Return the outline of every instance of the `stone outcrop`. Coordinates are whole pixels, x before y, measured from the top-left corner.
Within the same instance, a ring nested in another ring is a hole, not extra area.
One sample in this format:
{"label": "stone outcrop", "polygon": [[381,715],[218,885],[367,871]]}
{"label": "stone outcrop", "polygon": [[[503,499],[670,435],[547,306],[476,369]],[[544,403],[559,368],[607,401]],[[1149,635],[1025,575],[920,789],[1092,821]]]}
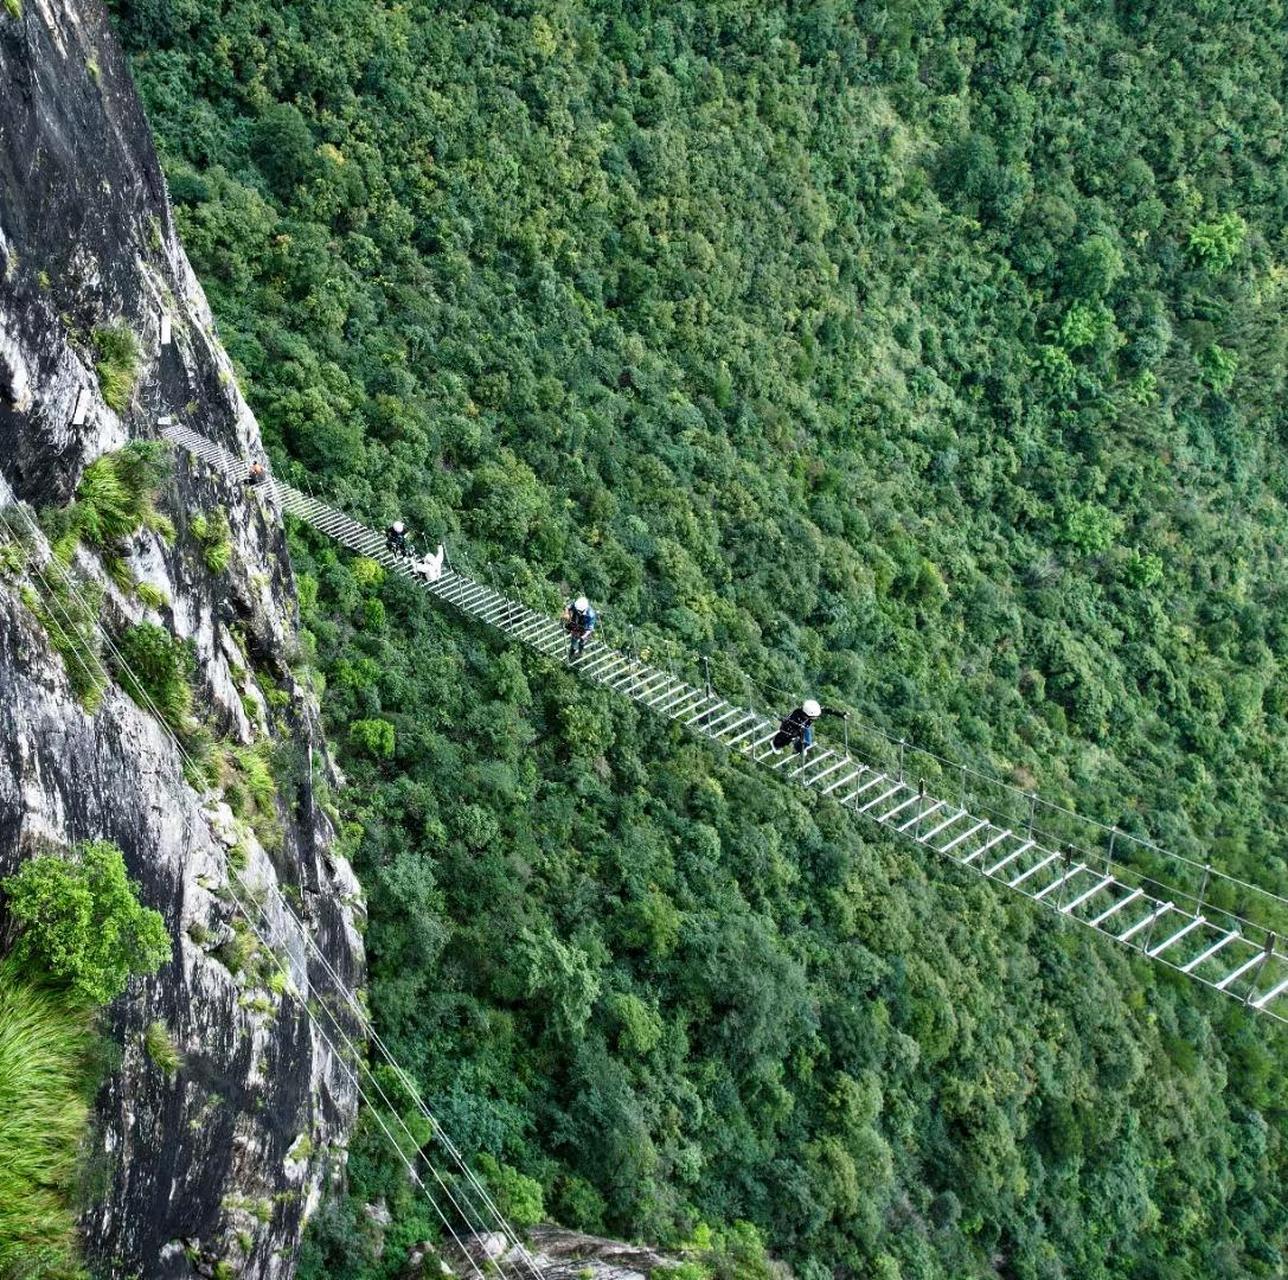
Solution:
{"label": "stone outcrop", "polygon": [[[59,580],[46,543],[11,506],[22,501],[24,514],[68,503],[90,462],[132,440],[158,437],[158,420],[171,415],[238,452],[258,454],[260,438],[175,231],[150,134],[100,0],[26,0],[19,17],[0,7],[0,507],[9,506],[8,530],[26,541],[26,567],[0,575],[0,877],[37,851],[103,838],[119,845],[146,904],[162,911],[173,938],[171,962],[109,1007],[105,1022],[121,1053],[95,1105],[84,1230],[90,1264],[101,1276],[290,1275],[302,1225],[345,1145],[358,1102],[348,1068],[293,992],[325,987],[318,952],[350,987],[362,982],[359,888],[333,843],[320,785],[332,774],[299,641],[294,587],[278,513],[185,457],[176,457],[158,503],[177,529],[173,540],[142,530],[126,547],[125,568],[156,592],[125,590],[91,547],[80,547],[70,571],[79,591],[95,585],[102,592],[101,623],[109,635],[148,620],[191,644],[196,711],[214,737],[231,747],[260,744],[276,766],[280,794],[269,829],[238,820],[218,789],[193,789],[174,739],[113,682],[93,715],[76,700],[66,664],[22,594]],[[125,404],[108,405],[95,370],[95,332],[127,326],[139,344],[137,378]],[[229,516],[232,551],[227,568],[211,571],[193,517],[218,510]],[[182,1058],[170,1074],[144,1051],[144,1032],[158,1022]],[[255,890],[257,940],[236,903],[242,880]]]}

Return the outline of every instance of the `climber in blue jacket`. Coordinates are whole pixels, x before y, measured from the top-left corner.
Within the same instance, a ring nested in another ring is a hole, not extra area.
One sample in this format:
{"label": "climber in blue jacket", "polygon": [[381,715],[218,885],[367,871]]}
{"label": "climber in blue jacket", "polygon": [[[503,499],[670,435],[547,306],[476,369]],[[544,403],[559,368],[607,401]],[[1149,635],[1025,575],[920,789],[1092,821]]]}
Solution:
{"label": "climber in blue jacket", "polygon": [[586,596],[581,595],[566,604],[562,617],[564,626],[570,636],[570,643],[568,655],[569,661],[584,652],[586,641],[596,628],[597,616]]}

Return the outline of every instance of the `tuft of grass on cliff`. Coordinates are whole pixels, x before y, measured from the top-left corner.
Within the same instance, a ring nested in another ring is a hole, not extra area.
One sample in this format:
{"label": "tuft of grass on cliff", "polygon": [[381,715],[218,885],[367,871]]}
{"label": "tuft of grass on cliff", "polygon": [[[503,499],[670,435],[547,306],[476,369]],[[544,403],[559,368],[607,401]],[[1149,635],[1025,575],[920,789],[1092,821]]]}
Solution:
{"label": "tuft of grass on cliff", "polygon": [[12,957],[0,962],[0,1276],[81,1277],[74,1214],[69,1206],[79,1170],[78,1155],[88,1116],[87,1094],[92,1085],[93,1012],[63,991],[31,982]]}
{"label": "tuft of grass on cliff", "polygon": [[[126,325],[117,325],[96,330],[93,336],[95,351],[98,358],[95,366],[104,400],[118,414],[128,407],[137,380],[138,344],[133,332]],[[88,65],[93,73],[97,71],[97,66],[91,61]]]}

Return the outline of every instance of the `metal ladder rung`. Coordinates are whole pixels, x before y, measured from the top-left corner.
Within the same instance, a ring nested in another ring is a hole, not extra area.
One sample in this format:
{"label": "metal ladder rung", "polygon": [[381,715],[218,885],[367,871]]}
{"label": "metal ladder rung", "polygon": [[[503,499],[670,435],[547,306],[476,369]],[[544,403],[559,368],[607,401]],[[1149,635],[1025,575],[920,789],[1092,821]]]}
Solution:
{"label": "metal ladder rung", "polygon": [[751,727],[732,739],[725,742],[725,746],[731,748],[738,743],[760,731],[762,727],[763,723],[757,715]]}
{"label": "metal ladder rung", "polygon": [[510,634],[524,643],[537,648],[547,654],[553,654],[561,650],[563,646],[561,634],[551,627],[546,619],[538,618],[532,626],[525,625]]}
{"label": "metal ladder rung", "polygon": [[905,785],[901,782],[897,782],[895,786],[873,799],[856,810],[860,814],[866,814],[870,809],[883,802],[898,792]]}
{"label": "metal ladder rung", "polygon": [[506,614],[511,606],[511,602],[503,596],[486,610],[477,615],[479,619],[492,625],[502,626],[496,620]]}
{"label": "metal ladder rung", "polygon": [[670,677],[665,673],[660,673],[646,667],[638,676],[636,683],[623,691],[634,700],[643,701],[649,691],[669,687]]}
{"label": "metal ladder rung", "polygon": [[683,683],[672,676],[668,683],[659,690],[653,691],[643,700],[651,710],[659,710],[662,703],[687,687]]}
{"label": "metal ladder rung", "polygon": [[703,696],[702,691],[683,684],[678,693],[670,700],[654,708],[661,714],[668,714],[677,717],[683,712],[674,710],[694,698]]}
{"label": "metal ladder rung", "polygon": [[564,645],[563,635],[549,629],[539,630],[525,636],[525,642],[546,657],[553,657],[562,652]]}
{"label": "metal ladder rung", "polygon": [[438,593],[445,599],[454,604],[468,592],[469,586],[468,580],[463,580],[455,574],[451,576],[444,574],[436,585],[438,589]]}
{"label": "metal ladder rung", "polygon": [[1174,904],[1170,901],[1159,906],[1157,910],[1136,923],[1123,933],[1115,936],[1118,941],[1125,942],[1147,926],[1152,924],[1164,914],[1173,908]]}
{"label": "metal ladder rung", "polygon": [[1264,951],[1259,950],[1257,954],[1241,964],[1233,971],[1220,981],[1214,984],[1216,990],[1223,991],[1245,973],[1263,961]]}
{"label": "metal ladder rung", "polygon": [[1213,957],[1231,942],[1243,936],[1237,930],[1229,932],[1199,955],[1182,966],[1180,972],[1188,974],[1205,961]]}
{"label": "metal ladder rung", "polygon": [[813,778],[807,779],[803,776],[811,769],[835,757],[837,753],[830,750],[824,750],[820,754],[810,757],[807,752],[807,760],[786,776],[793,780],[800,779],[799,785],[806,786],[812,785]]}
{"label": "metal ladder rung", "polygon": [[[509,633],[516,638],[526,641],[529,635],[534,635],[543,630],[548,621],[545,617],[538,615],[516,625]],[[450,602],[451,598],[443,594]]]}
{"label": "metal ladder rung", "polygon": [[943,800],[938,800],[928,808],[918,813],[912,818],[900,825],[897,829],[900,833],[905,833],[913,826],[922,821],[931,814],[943,807],[945,803]]}
{"label": "metal ladder rung", "polygon": [[581,673],[585,678],[597,681],[611,687],[615,687],[614,682],[624,675],[629,674],[629,660],[619,655],[614,654],[592,670],[584,668]]}
{"label": "metal ladder rung", "polygon": [[759,760],[762,757],[756,756],[756,752],[762,747],[769,745],[777,735],[778,731],[776,726],[773,731],[748,746],[745,750],[755,758]]}
{"label": "metal ladder rung", "polygon": [[928,832],[921,835],[917,838],[923,843],[928,843],[937,835],[951,826],[956,822],[967,815],[965,810],[958,810],[942,821]]}
{"label": "metal ladder rung", "polygon": [[[728,703],[722,703],[727,708],[724,713],[712,719],[708,719],[699,727],[709,736],[716,736],[716,727],[733,721],[737,721],[739,717],[746,714],[740,707],[729,708]],[[701,720],[704,718],[700,715],[696,719]]]}
{"label": "metal ladder rung", "polygon": [[847,805],[872,787],[879,784],[888,777],[883,773],[875,773],[870,779],[859,787],[842,798],[838,803]]}
{"label": "metal ladder rung", "polygon": [[848,756],[841,756],[838,761],[825,770],[811,778],[808,785],[815,786],[825,778],[843,769],[852,762]]}
{"label": "metal ladder rung", "polygon": [[1007,883],[1013,889],[1063,855],[1057,852],[1051,854],[1022,873]]}
{"label": "metal ladder rung", "polygon": [[1148,950],[1146,954],[1152,958],[1158,957],[1164,951],[1196,929],[1208,922],[1201,915],[1196,917],[1161,944]]}
{"label": "metal ladder rung", "polygon": [[[705,716],[708,716],[717,709],[727,705],[722,699],[709,695],[704,695],[703,699],[693,706],[700,708],[689,718],[684,721],[685,727],[690,727]],[[693,711],[694,707],[690,707],[687,711]]]}
{"label": "metal ladder rung", "polygon": [[1067,915],[1111,884],[1115,883],[1114,877],[1110,875],[1104,877],[1098,884],[1082,893],[1060,910]]}
{"label": "metal ladder rung", "polygon": [[666,673],[659,673],[655,672],[636,689],[631,691],[630,697],[652,708],[650,699],[657,696],[664,691],[669,691],[673,686],[672,678]]}
{"label": "metal ladder rung", "polygon": [[1265,994],[1251,1002],[1251,1008],[1258,1010],[1264,1008],[1270,1001],[1288,989],[1288,977],[1286,977]]}
{"label": "metal ladder rung", "polygon": [[852,773],[844,776],[838,780],[832,783],[821,792],[822,795],[829,795],[832,791],[836,790],[861,777],[867,770],[867,766],[861,765]]}
{"label": "metal ladder rung", "polygon": [[1009,829],[1002,829],[997,834],[959,861],[961,865],[969,865],[986,852],[1000,843],[1013,834]]}
{"label": "metal ladder rung", "polygon": [[[646,670],[636,657],[603,644],[596,643],[587,651],[573,656],[567,663],[569,669],[599,680],[607,667],[619,661],[625,664],[625,670],[630,672],[631,678],[637,678]],[[567,646],[571,643],[568,634],[560,624],[553,624],[562,645]],[[624,672],[613,678],[619,680],[624,678]]]}
{"label": "metal ladder rung", "polygon": [[946,854],[957,845],[991,824],[986,820],[980,820],[972,827],[956,836],[945,845],[936,850],[942,854]]}
{"label": "metal ladder rung", "polygon": [[1062,887],[1078,875],[1087,870],[1084,864],[1078,864],[1055,881],[1045,887],[1039,892],[1033,895],[1034,901],[1039,901],[1055,889]]}
{"label": "metal ladder rung", "polygon": [[[630,656],[610,649],[595,655],[579,664],[575,660],[570,666],[581,674],[608,684],[616,691],[625,691],[628,685],[638,681],[641,675],[641,669],[637,661]],[[617,667],[610,678],[607,673]]]}
{"label": "metal ladder rung", "polygon": [[1138,899],[1144,896],[1144,890],[1136,889],[1129,894],[1112,905],[1088,923],[1090,927],[1098,928],[1107,920],[1124,908]]}
{"label": "metal ladder rung", "polygon": [[919,790],[888,811],[876,817],[877,823],[886,823],[897,814],[906,809],[923,798]]}
{"label": "metal ladder rung", "polygon": [[1035,846],[1035,842],[1031,840],[1024,840],[1018,848],[983,872],[984,876],[991,877]]}
{"label": "metal ladder rung", "polygon": [[481,601],[488,598],[490,594],[489,588],[471,581],[456,602],[461,609],[473,612]]}
{"label": "metal ladder rung", "polygon": [[730,745],[723,735],[742,729],[749,724],[753,724],[753,731],[758,718],[754,713],[746,712],[741,719],[736,719],[731,723],[724,726],[717,732],[711,735],[716,740],[726,747]]}

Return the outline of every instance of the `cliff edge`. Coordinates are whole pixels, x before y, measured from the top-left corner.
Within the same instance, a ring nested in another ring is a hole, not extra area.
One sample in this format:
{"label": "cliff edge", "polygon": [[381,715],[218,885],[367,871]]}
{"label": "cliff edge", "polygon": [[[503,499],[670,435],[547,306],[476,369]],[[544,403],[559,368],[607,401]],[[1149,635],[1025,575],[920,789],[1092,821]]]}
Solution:
{"label": "cliff edge", "polygon": [[[303,1225],[346,1142],[358,1101],[350,1072],[291,989],[307,995],[323,961],[352,988],[363,981],[359,888],[335,845],[326,792],[337,780],[325,753],[280,518],[255,492],[238,490],[189,458],[172,456],[154,499],[160,518],[123,536],[77,538],[59,515],[87,502],[87,469],[133,442],[159,439],[158,421],[171,417],[246,455],[259,453],[259,432],[216,336],[208,307],[175,234],[162,174],[128,71],[99,0],[11,0],[0,11],[0,545],[16,547],[0,573],[0,878],[34,854],[104,839],[119,845],[145,904],[162,912],[173,940],[170,962],[106,1009],[105,1030],[120,1052],[96,1099],[81,1220],[87,1261],[95,1276],[289,1276]],[[121,687],[129,667],[114,652],[132,636],[178,646],[191,694],[190,722],[205,763],[195,769],[168,728]],[[103,687],[88,697],[76,634],[101,651]],[[160,1065],[144,1046],[159,1024],[178,1061]],[[246,885],[261,906],[252,930],[241,906]],[[85,625],[50,626],[64,608]]]}

